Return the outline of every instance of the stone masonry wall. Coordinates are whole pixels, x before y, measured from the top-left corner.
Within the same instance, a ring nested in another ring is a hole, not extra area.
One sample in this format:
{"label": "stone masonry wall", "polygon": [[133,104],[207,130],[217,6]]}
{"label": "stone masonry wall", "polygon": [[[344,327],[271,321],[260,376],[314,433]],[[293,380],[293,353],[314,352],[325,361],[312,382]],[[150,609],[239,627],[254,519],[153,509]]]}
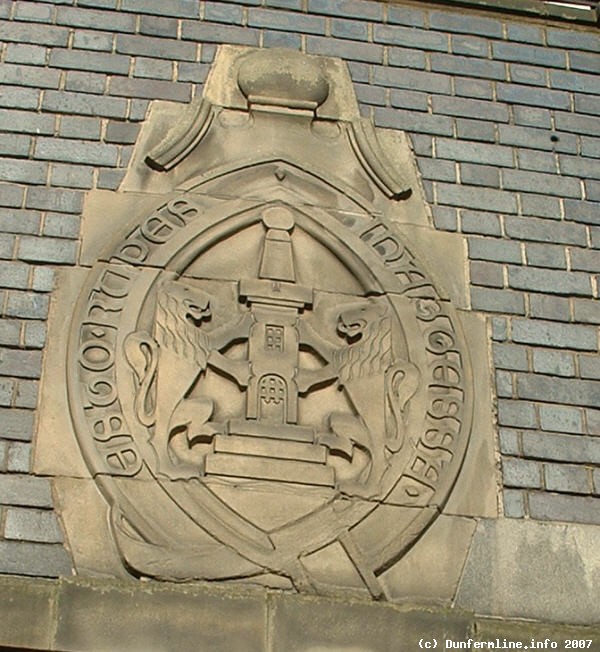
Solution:
{"label": "stone masonry wall", "polygon": [[53,577],[71,573],[47,478],[30,475],[30,457],[49,303],[56,269],[76,263],[83,197],[91,188],[116,189],[124,175],[140,125],[153,98],[186,103],[199,94],[218,43],[271,47],[280,46],[347,60],[364,115],[372,116],[376,125],[409,132],[437,229],[467,235],[472,309],[489,314],[497,390],[498,447],[502,455],[505,515],[512,518],[600,524],[600,302],[600,35],[596,29],[412,2],[387,3],[357,0],[240,0],[233,2],[182,0],[56,0],[51,2],[0,0],[0,421],[0,573]]}

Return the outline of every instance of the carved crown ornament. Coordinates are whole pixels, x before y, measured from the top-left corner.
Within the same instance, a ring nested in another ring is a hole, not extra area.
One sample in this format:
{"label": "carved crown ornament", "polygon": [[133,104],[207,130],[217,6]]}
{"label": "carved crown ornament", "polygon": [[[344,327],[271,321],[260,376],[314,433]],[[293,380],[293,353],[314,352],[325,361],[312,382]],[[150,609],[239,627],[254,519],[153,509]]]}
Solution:
{"label": "carved crown ornament", "polygon": [[385,598],[381,576],[404,555],[442,511],[459,472],[469,439],[472,404],[471,374],[464,336],[452,305],[405,243],[394,222],[411,220],[411,211],[426,210],[414,177],[392,154],[403,137],[360,118],[347,71],[340,61],[285,51],[223,47],[219,52],[202,99],[177,114],[170,108],[153,128],[144,132],[126,183],[156,196],[152,210],[139,215],[92,266],[71,322],[67,369],[69,408],[81,452],[93,478],[110,505],[110,528],[124,565],[133,575],[176,580],[252,581],[276,588],[323,593],[349,588]]}

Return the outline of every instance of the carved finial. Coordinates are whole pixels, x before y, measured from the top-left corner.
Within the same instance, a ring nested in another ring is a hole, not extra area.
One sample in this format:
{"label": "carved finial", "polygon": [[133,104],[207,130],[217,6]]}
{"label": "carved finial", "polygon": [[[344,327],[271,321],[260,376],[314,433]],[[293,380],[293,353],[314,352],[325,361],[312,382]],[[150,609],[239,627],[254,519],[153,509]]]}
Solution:
{"label": "carved finial", "polygon": [[265,210],[262,216],[263,225],[267,228],[259,276],[263,279],[268,279],[295,282],[295,274],[291,239],[290,234],[294,226],[294,219],[292,213],[283,207],[270,207]]}
{"label": "carved finial", "polygon": [[329,94],[329,85],[322,68],[316,60],[294,51],[275,48],[256,52],[246,57],[240,66],[238,74],[238,86],[251,105],[266,105],[313,111],[326,100]]}

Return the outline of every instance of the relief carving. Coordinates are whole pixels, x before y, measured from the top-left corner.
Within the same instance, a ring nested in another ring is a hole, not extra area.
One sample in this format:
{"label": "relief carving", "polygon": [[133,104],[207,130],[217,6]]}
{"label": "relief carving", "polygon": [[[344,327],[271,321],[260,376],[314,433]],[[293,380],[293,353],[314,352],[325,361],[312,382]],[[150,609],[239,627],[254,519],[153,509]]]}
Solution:
{"label": "relief carving", "polygon": [[[170,579],[248,580],[276,587],[324,593],[344,589],[368,591],[375,599],[386,595],[379,577],[413,544],[443,508],[461,466],[470,434],[471,379],[465,343],[453,310],[381,211],[385,202],[403,202],[412,192],[404,175],[391,166],[372,126],[358,120],[334,119],[335,87],[327,61],[294,53],[248,51],[233,56],[237,83],[229,107],[204,100],[190,112],[191,127],[177,127],[145,157],[148,174],[168,174],[175,187],[152,213],[133,224],[127,236],[94,266],[72,322],[68,381],[71,412],[81,450],[111,508],[112,531],[124,564],[134,574]],[[340,165],[321,171],[322,158],[332,155]]]}

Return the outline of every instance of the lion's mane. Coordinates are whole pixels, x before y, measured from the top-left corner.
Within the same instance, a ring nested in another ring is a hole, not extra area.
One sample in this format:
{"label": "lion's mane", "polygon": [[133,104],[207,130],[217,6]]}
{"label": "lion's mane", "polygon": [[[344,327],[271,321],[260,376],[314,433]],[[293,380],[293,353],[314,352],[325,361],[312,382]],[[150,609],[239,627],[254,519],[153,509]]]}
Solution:
{"label": "lion's mane", "polygon": [[370,305],[372,317],[368,319],[360,340],[335,352],[334,361],[339,370],[339,382],[344,384],[352,380],[382,373],[391,365],[393,360],[392,345],[391,320],[386,310],[381,314],[380,306]]}
{"label": "lion's mane", "polygon": [[200,297],[208,303],[208,296],[198,290],[194,290],[173,282],[168,282],[162,285],[157,295],[156,328],[156,338],[160,346],[173,352],[180,358],[193,359],[200,368],[205,368],[210,347],[208,338],[199,327],[190,322],[184,300],[189,298]]}

